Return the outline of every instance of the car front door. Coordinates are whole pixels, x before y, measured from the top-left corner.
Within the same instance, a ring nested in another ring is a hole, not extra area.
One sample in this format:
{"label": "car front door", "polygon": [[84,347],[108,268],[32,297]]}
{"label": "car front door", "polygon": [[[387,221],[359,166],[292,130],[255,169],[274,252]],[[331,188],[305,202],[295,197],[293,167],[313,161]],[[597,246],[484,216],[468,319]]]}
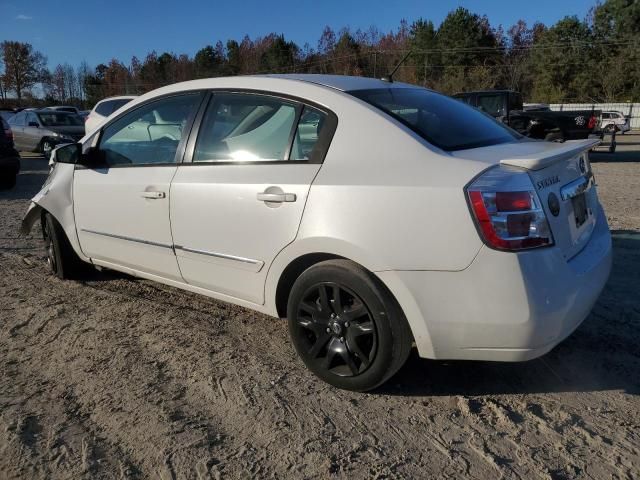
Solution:
{"label": "car front door", "polygon": [[152,101],[124,114],[104,127],[100,133],[97,149],[89,154],[98,160],[95,167],[78,166],[74,176],[74,211],[80,246],[85,255],[106,266],[115,265],[173,280],[182,280],[173,249],[169,217],[170,183],[176,171],[193,118],[202,97],[198,92],[171,96]]}
{"label": "car front door", "polygon": [[193,134],[187,147],[189,154],[178,168],[171,187],[171,222],[176,254],[183,277],[187,283],[221,294],[259,304],[264,303],[264,283],[269,266],[277,254],[296,237],[311,183],[320,168],[337,122],[333,113],[315,107],[273,96],[248,93],[215,93],[196,121],[199,126],[197,138]]}
{"label": "car front door", "polygon": [[43,129],[35,113],[29,112],[27,115],[25,125],[23,129],[23,135],[24,149],[28,151],[33,151],[37,149],[43,136]]}

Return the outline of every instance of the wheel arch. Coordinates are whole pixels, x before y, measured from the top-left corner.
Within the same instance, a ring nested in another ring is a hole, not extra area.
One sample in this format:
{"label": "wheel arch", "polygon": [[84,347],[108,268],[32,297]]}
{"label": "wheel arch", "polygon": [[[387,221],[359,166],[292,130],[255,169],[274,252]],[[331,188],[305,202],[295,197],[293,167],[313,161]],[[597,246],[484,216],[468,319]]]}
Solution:
{"label": "wheel arch", "polygon": [[86,263],[91,261],[82,251],[76,229],[73,205],[73,190],[74,164],[56,164],[53,170],[40,191],[32,198],[31,203],[22,223],[21,232],[24,236],[28,234],[36,221],[41,220],[45,213],[50,213],[62,227],[68,240],[77,256]]}
{"label": "wheel arch", "polygon": [[292,260],[285,268],[279,277],[275,291],[275,306],[277,313],[280,318],[286,317],[288,299],[292,287],[298,277],[306,270],[314,265],[324,261],[338,259],[345,259],[344,257],[333,254],[321,252],[314,252],[305,254]]}
{"label": "wheel arch", "polygon": [[[374,276],[385,288],[404,314],[421,357],[430,358],[435,358],[435,353],[427,323],[415,299],[409,290],[391,269],[373,267],[376,263],[367,261],[368,257],[365,253],[357,249],[349,249],[347,245],[342,245],[343,249],[338,247],[341,243],[332,246],[339,248],[328,249],[304,250],[294,242],[282,251],[274,261],[269,272],[265,289],[266,309],[271,315],[282,318],[286,317],[286,308],[291,288],[301,273],[312,266],[325,260],[340,259],[350,260],[362,267]],[[310,242],[305,246],[316,245],[316,242]]]}

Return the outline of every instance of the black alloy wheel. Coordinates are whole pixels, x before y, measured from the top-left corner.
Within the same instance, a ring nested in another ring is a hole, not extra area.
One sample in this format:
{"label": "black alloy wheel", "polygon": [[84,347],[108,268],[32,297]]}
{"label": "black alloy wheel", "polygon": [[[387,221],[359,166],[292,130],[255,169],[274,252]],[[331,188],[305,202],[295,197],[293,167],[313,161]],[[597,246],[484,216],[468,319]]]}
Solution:
{"label": "black alloy wheel", "polygon": [[358,375],[367,370],[375,358],[378,344],[378,336],[375,324],[371,314],[361,298],[345,286],[330,282],[326,282],[313,286],[307,290],[298,305],[296,322],[297,326],[296,333],[307,350],[302,352],[308,362],[313,363],[316,367],[343,377]]}
{"label": "black alloy wheel", "polygon": [[334,259],[320,262],[306,269],[295,281],[291,289],[287,303],[287,314],[291,341],[301,359],[310,371],[326,382],[338,388],[356,391],[372,390],[385,382],[401,368],[411,351],[413,339],[409,325],[398,303],[380,279],[360,265],[346,259]]}

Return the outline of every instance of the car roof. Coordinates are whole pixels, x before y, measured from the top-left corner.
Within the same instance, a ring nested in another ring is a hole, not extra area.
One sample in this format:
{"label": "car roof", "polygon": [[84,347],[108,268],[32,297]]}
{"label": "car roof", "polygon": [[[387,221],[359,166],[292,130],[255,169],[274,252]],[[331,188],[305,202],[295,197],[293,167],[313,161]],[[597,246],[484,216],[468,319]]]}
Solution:
{"label": "car roof", "polygon": [[125,100],[123,99],[131,100],[137,98],[137,96],[135,95],[124,95],[122,96],[118,96],[108,97],[101,100],[96,103],[96,104],[101,103],[108,101],[119,100]]}
{"label": "car roof", "polygon": [[383,88],[415,88],[417,86],[401,82],[391,82],[377,78],[353,76],[339,75],[311,74],[271,74],[267,75],[257,75],[253,77],[278,78],[312,83],[329,87],[342,91],[348,91],[372,89]]}
{"label": "car roof", "polygon": [[41,114],[39,113],[46,114],[54,114],[52,113],[59,114],[74,114],[73,112],[65,111],[64,110],[52,109],[42,108],[44,109],[39,109],[29,110],[30,113],[34,113]]}
{"label": "car roof", "polygon": [[334,75],[304,74],[271,74],[267,75],[245,75],[229,77],[217,77],[193,80],[168,85],[152,91],[137,98],[143,101],[158,95],[188,90],[224,88],[249,88],[259,90],[269,90],[273,88],[288,89],[294,85],[304,83],[326,88],[330,88],[341,92],[383,88],[419,88],[418,86],[399,82],[390,82],[375,78]]}

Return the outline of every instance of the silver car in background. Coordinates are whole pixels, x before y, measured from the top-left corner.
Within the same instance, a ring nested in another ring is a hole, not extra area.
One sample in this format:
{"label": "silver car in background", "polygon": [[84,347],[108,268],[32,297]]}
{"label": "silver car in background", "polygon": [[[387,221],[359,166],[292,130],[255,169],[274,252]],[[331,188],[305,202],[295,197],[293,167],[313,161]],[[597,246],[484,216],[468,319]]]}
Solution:
{"label": "silver car in background", "polygon": [[46,109],[34,110],[20,112],[10,119],[9,123],[13,132],[15,148],[20,151],[39,152],[48,157],[56,145],[77,142],[84,136],[85,130],[82,120],[78,115],[69,112]]}

